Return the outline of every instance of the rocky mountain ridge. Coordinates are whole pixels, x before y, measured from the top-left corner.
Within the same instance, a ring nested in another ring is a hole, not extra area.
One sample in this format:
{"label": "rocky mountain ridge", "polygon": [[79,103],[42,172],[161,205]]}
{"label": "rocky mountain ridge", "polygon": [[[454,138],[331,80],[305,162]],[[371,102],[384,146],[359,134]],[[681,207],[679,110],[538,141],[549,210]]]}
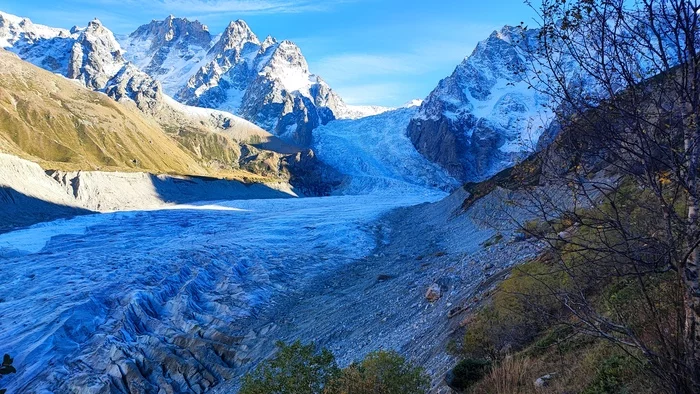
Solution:
{"label": "rocky mountain ridge", "polygon": [[[0,39],[5,47],[23,59],[47,70],[77,81],[89,89],[101,92],[127,106],[135,106],[147,116],[153,119],[171,136],[209,167],[225,171],[245,168],[258,175],[280,179],[294,180],[305,192],[316,190],[328,190],[325,185],[310,185],[306,178],[319,181],[316,170],[326,173],[322,164],[316,161],[312,152],[284,142],[258,126],[232,114],[221,111],[184,105],[172,99],[164,93],[161,83],[124,57],[124,52],[111,31],[95,19],[84,28],[74,28],[70,30],[55,29],[31,23],[28,19],[3,14],[0,23]],[[298,173],[292,174],[293,167]]]}
{"label": "rocky mountain ridge", "polygon": [[525,30],[520,27],[506,26],[479,43],[471,55],[458,65],[450,76],[442,80],[421,105],[420,109],[408,127],[408,134],[417,149],[430,160],[441,165],[457,178],[463,181],[478,181],[483,180],[518,162],[534,151],[539,139],[551,122],[552,115],[543,105],[547,100],[529,87],[527,79],[528,46],[534,45],[538,30]]}
{"label": "rocky mountain ridge", "polygon": [[[312,151],[297,147],[310,146],[313,129],[341,116],[355,118],[386,110],[380,107],[348,107],[320,78],[310,74],[306,61],[296,45],[288,41],[279,42],[270,36],[261,43],[244,21],[232,21],[222,36],[213,37],[202,23],[170,16],[162,21],[154,21],[119,39],[96,18],[83,28],[59,29],[33,24],[30,20],[3,13],[0,17],[0,44],[25,60],[50,71],[78,81],[90,89],[102,92],[116,100],[136,107],[154,119],[202,161],[216,168],[231,169],[246,168],[262,176],[292,180],[303,194],[328,193],[338,174],[318,161]],[[184,105],[180,103],[234,110],[252,123],[226,112]],[[176,94],[181,102],[171,99],[167,93]],[[217,94],[225,96],[226,102],[218,102]]]}
{"label": "rocky mountain ridge", "polygon": [[328,85],[322,78],[310,72],[308,64],[299,47],[291,41],[280,41],[270,36],[261,41],[243,20],[231,21],[221,35],[213,37],[206,26],[197,21],[170,16],[162,21],[153,21],[121,39],[122,45],[126,50],[125,56],[162,83],[166,91],[179,101],[189,105],[224,110],[241,116],[287,141],[308,147],[311,143],[313,129],[337,118],[357,118],[386,111],[383,107],[349,106]]}

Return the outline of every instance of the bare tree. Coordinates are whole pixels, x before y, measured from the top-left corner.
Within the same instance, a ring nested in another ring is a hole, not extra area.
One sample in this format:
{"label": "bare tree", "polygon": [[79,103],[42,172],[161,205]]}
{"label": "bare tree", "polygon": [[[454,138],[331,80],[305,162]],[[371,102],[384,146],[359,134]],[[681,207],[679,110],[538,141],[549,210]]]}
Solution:
{"label": "bare tree", "polygon": [[[541,227],[521,223],[524,231],[549,244],[552,257],[559,262],[557,270],[571,279],[569,288],[551,288],[551,292],[573,316],[577,329],[609,340],[646,362],[672,393],[700,393],[700,251],[698,166],[700,162],[700,33],[698,22],[700,7],[694,0],[544,0],[538,10],[538,35],[525,34],[530,50],[530,64],[521,72],[533,88],[550,99],[546,110],[554,114],[560,135],[538,157],[542,164],[541,184],[551,186],[534,188],[526,207],[540,218]],[[601,311],[599,287],[609,284],[611,278],[633,282],[639,294],[638,316],[630,316],[611,308]],[[659,285],[658,278],[664,278],[666,285]]]}

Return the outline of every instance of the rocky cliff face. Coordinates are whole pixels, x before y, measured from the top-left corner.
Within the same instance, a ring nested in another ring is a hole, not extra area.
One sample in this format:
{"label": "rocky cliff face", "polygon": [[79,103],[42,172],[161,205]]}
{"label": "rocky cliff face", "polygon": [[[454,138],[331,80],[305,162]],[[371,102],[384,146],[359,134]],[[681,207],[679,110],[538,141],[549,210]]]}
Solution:
{"label": "rocky cliff face", "polygon": [[306,146],[311,144],[311,130],[336,118],[335,114],[345,104],[319,77],[310,73],[308,65],[299,48],[290,41],[279,42],[270,36],[261,43],[244,21],[235,21],[230,24],[208,54],[212,59],[197,71],[176,96],[180,101],[193,105],[226,110],[244,117],[285,140]]}
{"label": "rocky cliff face", "polygon": [[478,44],[474,52],[456,68],[452,75],[442,80],[424,102],[408,127],[408,134],[417,149],[429,159],[441,165],[454,176],[464,181],[477,181],[482,180],[519,161],[534,149],[540,136],[548,125],[551,117],[542,105],[546,100],[528,87],[527,76],[522,72],[527,62],[526,46],[535,43],[536,31],[523,32],[520,28],[507,26]]}

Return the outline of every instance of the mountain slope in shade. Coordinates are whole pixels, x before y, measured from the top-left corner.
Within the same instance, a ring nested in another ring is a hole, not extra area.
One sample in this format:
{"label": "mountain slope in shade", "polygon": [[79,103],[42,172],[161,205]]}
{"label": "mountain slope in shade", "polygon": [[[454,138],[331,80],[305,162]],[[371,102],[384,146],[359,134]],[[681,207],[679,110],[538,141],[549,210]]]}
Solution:
{"label": "mountain slope in shade", "polygon": [[545,98],[528,88],[525,75],[515,72],[523,69],[527,61],[525,46],[535,43],[537,30],[526,31],[524,38],[521,28],[507,26],[478,44],[473,53],[457,66],[452,75],[442,80],[421,105],[420,109],[408,127],[408,134],[417,149],[431,161],[438,163],[461,181],[477,181],[485,179],[501,170],[514,164],[532,152],[538,140],[551,120],[551,114],[544,109]]}

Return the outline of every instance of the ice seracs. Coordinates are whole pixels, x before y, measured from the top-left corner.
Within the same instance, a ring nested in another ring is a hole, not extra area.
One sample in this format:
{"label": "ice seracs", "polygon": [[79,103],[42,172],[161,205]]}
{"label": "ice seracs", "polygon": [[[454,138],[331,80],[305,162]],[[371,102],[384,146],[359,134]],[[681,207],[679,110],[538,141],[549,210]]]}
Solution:
{"label": "ice seracs", "polygon": [[314,147],[320,159],[345,175],[344,181],[336,192],[348,194],[388,194],[392,195],[429,193],[437,189],[448,190],[457,186],[457,182],[438,165],[429,161],[418,153],[405,133],[408,124],[417,111],[417,106],[387,111],[383,113],[355,120],[337,120],[314,130]]}

